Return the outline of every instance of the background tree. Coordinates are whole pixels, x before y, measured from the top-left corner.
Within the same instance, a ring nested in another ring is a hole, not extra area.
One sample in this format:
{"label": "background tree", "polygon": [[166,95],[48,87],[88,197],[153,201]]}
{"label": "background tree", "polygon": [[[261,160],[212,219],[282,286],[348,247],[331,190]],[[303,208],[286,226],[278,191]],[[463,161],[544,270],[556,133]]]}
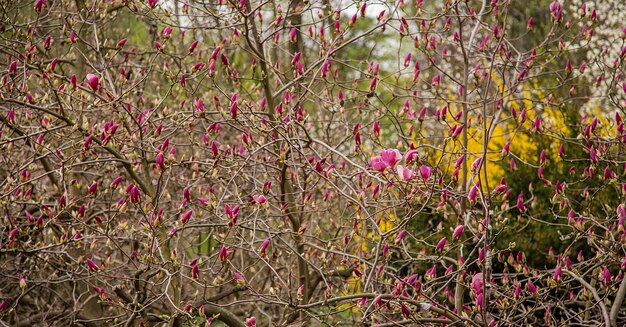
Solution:
{"label": "background tree", "polygon": [[223,1],[159,0],[65,1],[3,2],[0,53],[0,202],[3,212],[0,233],[0,321],[7,325],[203,326],[214,323],[230,326],[317,325],[621,325],[625,323],[624,181],[623,80],[623,45],[598,38],[622,38],[619,15],[603,4],[546,2],[488,1]]}

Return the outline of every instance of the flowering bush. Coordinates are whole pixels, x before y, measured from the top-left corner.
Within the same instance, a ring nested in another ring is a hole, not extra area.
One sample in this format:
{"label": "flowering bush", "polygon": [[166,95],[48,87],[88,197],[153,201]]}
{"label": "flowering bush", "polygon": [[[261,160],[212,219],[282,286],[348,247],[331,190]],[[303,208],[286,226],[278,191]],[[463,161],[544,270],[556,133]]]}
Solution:
{"label": "flowering bush", "polygon": [[221,1],[152,0],[68,1],[37,0],[4,4],[0,59],[0,201],[3,211],[0,232],[0,321],[13,326],[49,325],[202,326],[219,322],[229,326],[373,324],[381,326],[404,325],[622,325],[626,323],[625,178],[624,51],[597,51],[596,34],[622,39],[623,31],[613,28],[596,31],[599,21],[615,12],[583,2],[573,8],[560,2],[468,1]]}

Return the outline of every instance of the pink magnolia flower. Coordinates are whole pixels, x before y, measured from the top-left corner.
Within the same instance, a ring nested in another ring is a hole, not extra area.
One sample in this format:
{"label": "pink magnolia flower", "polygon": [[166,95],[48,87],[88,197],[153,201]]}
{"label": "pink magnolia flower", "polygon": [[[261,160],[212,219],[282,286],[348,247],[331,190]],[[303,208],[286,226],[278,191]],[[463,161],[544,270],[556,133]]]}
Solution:
{"label": "pink magnolia flower", "polygon": [[523,195],[521,192],[518,196],[517,203],[517,207],[520,212],[523,213],[526,211],[525,205],[523,200]]}
{"label": "pink magnolia flower", "polygon": [[289,33],[289,36],[290,42],[295,43],[297,39],[297,29],[294,27],[292,27]]}
{"label": "pink magnolia flower", "polygon": [[381,155],[380,155],[385,162],[390,166],[392,167],[396,165],[402,158],[402,156],[399,150],[395,149],[386,149],[381,151]]}
{"label": "pink magnolia flower", "polygon": [[405,230],[401,230],[398,234],[395,239],[395,243],[397,244],[397,243],[401,242],[404,237],[406,233],[406,231]]}
{"label": "pink magnolia flower", "polygon": [[603,274],[602,272],[603,279],[605,284],[610,284],[611,282],[611,274],[609,270],[605,265],[603,268]]}
{"label": "pink magnolia flower", "polygon": [[8,71],[9,75],[13,76],[14,75],[17,73],[17,61],[12,61],[9,66],[8,69]]}
{"label": "pink magnolia flower", "polygon": [[246,327],[251,327],[256,326],[256,318],[254,317],[250,317],[245,320],[245,323]]}
{"label": "pink magnolia flower", "polygon": [[427,180],[431,177],[432,173],[432,168],[428,166],[424,165],[420,166],[420,172],[419,170],[420,176],[423,180]]}
{"label": "pink magnolia flower", "polygon": [[378,121],[375,121],[373,124],[372,130],[374,135],[378,137],[380,134],[380,125]]}
{"label": "pink magnolia flower", "polygon": [[130,199],[131,203],[139,203],[141,200],[141,191],[137,187],[133,185],[130,191],[129,190],[130,195]]}
{"label": "pink magnolia flower", "polygon": [[443,251],[447,244],[447,240],[446,237],[444,237],[437,243],[436,247],[436,251]]}
{"label": "pink magnolia flower", "polygon": [[478,188],[476,184],[474,184],[472,188],[471,187],[470,191],[468,195],[468,199],[472,202],[475,202],[477,198],[478,192]]}
{"label": "pink magnolia flower", "polygon": [[196,264],[194,264],[192,268],[192,277],[193,279],[197,279],[199,276],[199,266]]}
{"label": "pink magnolia flower", "polygon": [[537,287],[532,283],[533,282],[529,280],[527,285],[528,289],[529,292],[533,294],[537,293]]}
{"label": "pink magnolia flower", "polygon": [[88,191],[88,193],[91,194],[95,194],[97,191],[98,184],[97,181],[95,181],[89,186]]}
{"label": "pink magnolia flower", "polygon": [[99,86],[99,78],[97,75],[91,74],[87,74],[86,77],[87,84],[93,89],[91,90],[97,91]]}
{"label": "pink magnolia flower", "polygon": [[559,281],[561,279],[562,273],[562,268],[560,264],[558,265],[557,265],[553,274],[553,278],[555,281]]}
{"label": "pink magnolia flower", "polygon": [[464,225],[459,225],[454,229],[453,233],[453,237],[456,239],[459,239],[463,233],[464,231]]}
{"label": "pink magnolia flower", "polygon": [[164,169],[164,154],[161,152],[159,152],[155,158],[155,162],[158,166],[160,169]]}
{"label": "pink magnolia flower", "polygon": [[172,31],[172,27],[168,26],[167,26],[162,30],[161,35],[161,37],[164,38],[169,38],[171,35]]}
{"label": "pink magnolia flower", "polygon": [[475,172],[480,166],[482,162],[482,158],[480,157],[476,159],[475,159],[473,163],[472,163],[470,168],[472,172]]}
{"label": "pink magnolia flower", "polygon": [[263,204],[267,202],[267,200],[265,196],[263,195],[253,195],[253,201],[258,204]]}
{"label": "pink magnolia flower", "polygon": [[230,250],[224,245],[223,244],[218,253],[218,254],[220,261],[225,261],[233,252],[233,250]]}
{"label": "pink magnolia flower", "polygon": [[186,224],[189,220],[191,217],[193,213],[193,210],[189,210],[181,216],[181,222],[184,224]]}
{"label": "pink magnolia flower", "polygon": [[410,150],[405,154],[405,162],[408,164],[418,159],[419,157],[419,155],[418,150],[414,149]]}
{"label": "pink magnolia flower", "polygon": [[123,177],[122,176],[118,176],[111,184],[110,186],[113,188],[117,188],[117,187],[121,182],[123,179]]}
{"label": "pink magnolia flower", "polygon": [[400,165],[399,164],[396,168],[398,174],[400,179],[403,180],[411,180],[414,176],[415,174],[413,170],[402,166]]}
{"label": "pink magnolia flower", "polygon": [[87,259],[87,265],[89,269],[89,270],[93,271],[97,271],[99,268],[92,259]]}
{"label": "pink magnolia flower", "polygon": [[370,160],[370,167],[371,167],[375,170],[381,173],[385,171],[389,166],[387,162],[381,157],[380,156],[376,156]]}
{"label": "pink magnolia flower", "polygon": [[234,272],[233,275],[233,277],[238,286],[244,286],[245,284],[245,278],[240,273]]}
{"label": "pink magnolia flower", "polygon": [[35,9],[37,12],[41,12],[44,5],[45,5],[46,1],[44,0],[38,0],[35,4]]}
{"label": "pink magnolia flower", "polygon": [[199,42],[200,41],[196,40],[192,42],[188,50],[190,53],[194,52],[194,51],[197,46]]}
{"label": "pink magnolia flower", "polygon": [[266,254],[266,250],[270,244],[270,239],[267,239],[263,241],[260,247],[260,254],[264,256]]}
{"label": "pink magnolia flower", "polygon": [[479,272],[480,273],[475,274],[472,279],[472,288],[475,294],[482,294],[483,290],[483,274]]}
{"label": "pink magnolia flower", "polygon": [[437,274],[436,265],[433,265],[432,267],[425,272],[425,277],[428,281],[429,280],[433,279],[437,277]]}

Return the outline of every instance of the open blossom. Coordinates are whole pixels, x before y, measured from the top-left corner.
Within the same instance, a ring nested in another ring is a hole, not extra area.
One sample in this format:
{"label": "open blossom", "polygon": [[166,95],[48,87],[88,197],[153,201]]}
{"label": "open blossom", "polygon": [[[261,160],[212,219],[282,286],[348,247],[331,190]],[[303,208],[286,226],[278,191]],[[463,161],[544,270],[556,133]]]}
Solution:
{"label": "open blossom", "polygon": [[431,176],[432,172],[432,168],[428,166],[424,165],[423,165],[421,166],[420,167],[420,172],[419,170],[420,176],[423,180],[428,180]]}
{"label": "open blossom", "polygon": [[380,156],[376,156],[370,160],[370,167],[379,172],[384,172],[389,166],[385,160],[381,157]]}
{"label": "open blossom", "polygon": [[401,180],[411,180],[414,176],[415,174],[413,170],[406,167],[404,167],[400,165],[399,165],[396,167],[398,175]]}
{"label": "open blossom", "polygon": [[394,166],[402,159],[402,156],[398,149],[386,149],[381,151],[381,156],[385,162],[387,162],[389,166],[393,167]]}
{"label": "open blossom", "polygon": [[266,197],[263,195],[253,195],[253,199],[254,203],[261,204],[265,204],[267,201]]}
{"label": "open blossom", "polygon": [[385,172],[386,168],[393,167],[402,159],[401,153],[396,149],[386,149],[381,151],[381,155],[375,157],[370,160],[370,166],[375,170],[381,172]]}

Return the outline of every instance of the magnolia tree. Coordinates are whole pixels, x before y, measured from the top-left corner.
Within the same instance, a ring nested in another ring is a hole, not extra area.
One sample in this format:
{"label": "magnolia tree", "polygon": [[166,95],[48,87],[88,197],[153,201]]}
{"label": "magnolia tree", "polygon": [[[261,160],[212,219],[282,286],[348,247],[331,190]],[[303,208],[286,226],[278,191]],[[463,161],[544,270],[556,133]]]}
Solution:
{"label": "magnolia tree", "polygon": [[[623,13],[589,3],[494,0],[385,1],[115,0],[40,0],[3,3],[0,52],[0,199],[2,214],[0,232],[0,321],[3,325],[170,326],[377,325],[503,326],[508,325],[622,325],[626,323],[625,179],[624,75],[623,31],[613,25]],[[602,107],[587,105],[599,99]]]}

